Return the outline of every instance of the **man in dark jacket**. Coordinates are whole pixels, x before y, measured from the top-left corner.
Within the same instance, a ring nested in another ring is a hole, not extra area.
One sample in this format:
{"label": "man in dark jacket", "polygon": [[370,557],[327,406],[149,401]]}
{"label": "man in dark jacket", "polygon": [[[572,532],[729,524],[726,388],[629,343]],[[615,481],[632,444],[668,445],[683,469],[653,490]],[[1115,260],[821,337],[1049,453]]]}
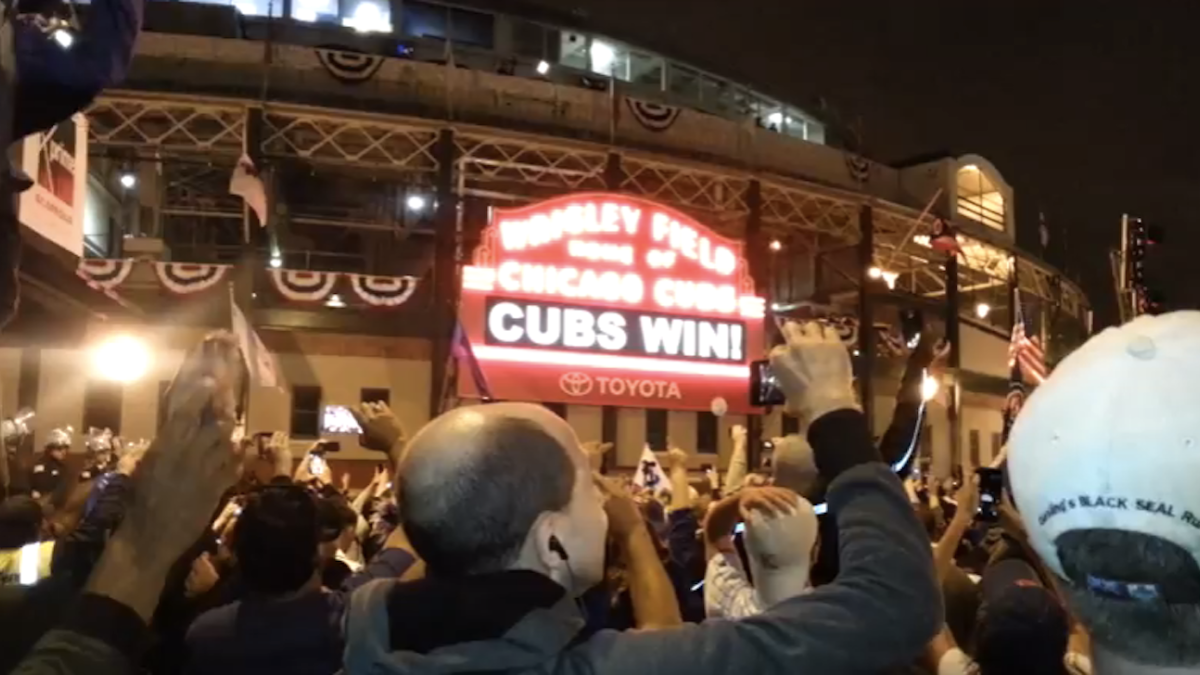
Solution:
{"label": "man in dark jacket", "polygon": [[829,482],[828,504],[841,530],[841,574],[834,583],[779,604],[753,618],[638,632],[604,631],[580,643],[576,637],[584,622],[573,601],[601,575],[606,521],[587,461],[569,426],[544,408],[519,403],[460,408],[432,421],[412,441],[401,463],[399,493],[403,524],[417,553],[426,561],[429,578],[415,583],[374,582],[353,595],[347,623],[346,672],[352,675],[371,673],[439,674],[484,672],[586,674],[823,673],[874,672],[912,660],[940,626],[941,600],[934,580],[928,541],[899,483],[875,448],[855,399],[848,354],[835,335],[814,324],[785,326],[788,344],[772,353],[772,364],[789,396],[788,411],[811,421],[808,434],[819,470]]}

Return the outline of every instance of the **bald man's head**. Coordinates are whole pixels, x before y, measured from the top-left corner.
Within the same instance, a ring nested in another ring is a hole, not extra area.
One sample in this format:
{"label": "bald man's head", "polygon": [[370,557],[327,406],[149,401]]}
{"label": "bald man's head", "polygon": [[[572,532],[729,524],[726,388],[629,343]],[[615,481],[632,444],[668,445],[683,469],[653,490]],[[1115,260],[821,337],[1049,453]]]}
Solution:
{"label": "bald man's head", "polygon": [[398,496],[405,532],[433,575],[462,576],[510,569],[520,554],[532,527],[543,513],[565,511],[573,498],[580,466],[587,467],[570,426],[540,405],[503,403],[455,409],[433,420],[412,439],[398,470]]}

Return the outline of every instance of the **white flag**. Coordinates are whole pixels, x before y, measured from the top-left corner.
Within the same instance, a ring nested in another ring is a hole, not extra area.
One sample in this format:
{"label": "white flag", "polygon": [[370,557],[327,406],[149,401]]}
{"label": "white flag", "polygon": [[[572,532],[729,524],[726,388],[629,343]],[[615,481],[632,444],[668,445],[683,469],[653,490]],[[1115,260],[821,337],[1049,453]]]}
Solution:
{"label": "white flag", "polygon": [[238,162],[231,176],[229,187],[230,194],[241,197],[257,217],[260,226],[266,227],[268,214],[266,190],[257,168],[248,156],[243,155]]}
{"label": "white flag", "polygon": [[252,328],[234,299],[232,285],[230,291],[230,299],[232,318],[232,329],[241,349],[252,383],[258,386],[278,388],[282,387],[282,380],[279,367],[273,355],[266,347],[259,336]]}
{"label": "white flag", "polygon": [[655,492],[669,488],[669,482],[666,474],[649,445],[644,445],[638,468],[636,469],[633,481],[636,486]]}

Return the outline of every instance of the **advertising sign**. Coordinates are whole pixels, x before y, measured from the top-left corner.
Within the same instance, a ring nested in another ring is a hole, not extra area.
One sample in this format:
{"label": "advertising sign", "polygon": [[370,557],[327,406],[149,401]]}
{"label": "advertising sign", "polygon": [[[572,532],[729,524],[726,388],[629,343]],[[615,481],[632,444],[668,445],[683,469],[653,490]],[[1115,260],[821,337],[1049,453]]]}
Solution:
{"label": "advertising sign", "polygon": [[76,256],[83,255],[83,237],[87,183],[87,120],[83,115],[77,114],[45,133],[33,134],[22,140],[22,169],[34,181],[34,185],[19,196],[19,219],[22,224]]}
{"label": "advertising sign", "polygon": [[[732,412],[748,412],[748,364],[763,352],[764,299],[755,296],[739,242],[723,238],[686,215],[650,201],[624,195],[589,193],[565,196],[526,207],[495,210],[471,266],[464,267],[460,320],[493,399],[577,404],[708,410],[715,398],[723,398]],[[478,397],[475,380],[462,368],[458,385],[460,396]]]}

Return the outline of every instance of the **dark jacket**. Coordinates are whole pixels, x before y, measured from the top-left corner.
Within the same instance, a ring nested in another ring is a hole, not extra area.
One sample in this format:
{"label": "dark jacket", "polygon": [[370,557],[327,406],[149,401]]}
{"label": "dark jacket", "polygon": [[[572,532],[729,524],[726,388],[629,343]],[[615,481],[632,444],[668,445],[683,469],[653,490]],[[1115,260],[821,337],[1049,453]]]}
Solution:
{"label": "dark jacket", "polygon": [[[741,673],[771,674],[876,672],[914,659],[942,624],[941,598],[934,579],[929,543],[898,480],[886,465],[876,460],[862,465],[841,467],[828,492],[830,508],[841,529],[841,574],[834,583],[772,607],[761,615],[738,621],[712,621],[666,630],[642,632],[603,631],[581,643],[576,640],[584,621],[570,598],[528,612],[492,638],[463,641],[454,637],[455,622],[448,620],[442,640],[415,650],[395,649],[390,623],[399,618],[411,624],[417,616],[396,616],[395,611],[421,612],[423,607],[450,602],[455,589],[429,583],[427,597],[392,581],[372,582],[352,596],[347,619],[346,672],[350,675],[397,673],[408,675],[441,675],[475,673],[589,675],[651,673],[690,675]],[[823,471],[821,452],[832,458],[831,439],[845,439],[847,455],[877,457],[859,412],[841,411],[816,421],[809,433]],[[399,607],[389,602],[391,594],[404,592],[410,603]]]}

